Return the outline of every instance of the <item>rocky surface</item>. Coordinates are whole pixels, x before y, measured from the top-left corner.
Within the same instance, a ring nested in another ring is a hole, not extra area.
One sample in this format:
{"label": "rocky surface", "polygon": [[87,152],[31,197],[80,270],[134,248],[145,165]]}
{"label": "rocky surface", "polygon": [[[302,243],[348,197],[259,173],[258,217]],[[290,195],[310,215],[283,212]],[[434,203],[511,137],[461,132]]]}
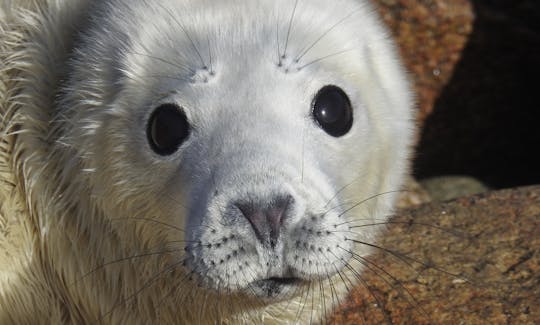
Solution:
{"label": "rocky surface", "polygon": [[474,195],[443,203],[426,204],[414,209],[404,210],[391,220],[387,230],[378,243],[381,249],[368,259],[361,283],[342,307],[333,317],[329,324],[540,324],[540,232],[540,185],[510,190],[505,190]]}
{"label": "rocky surface", "polygon": [[418,99],[419,115],[420,120],[424,120],[427,115],[432,112],[435,101],[449,80],[473,29],[474,13],[470,0],[373,0],[385,22],[390,28],[399,44],[402,56],[413,80]]}

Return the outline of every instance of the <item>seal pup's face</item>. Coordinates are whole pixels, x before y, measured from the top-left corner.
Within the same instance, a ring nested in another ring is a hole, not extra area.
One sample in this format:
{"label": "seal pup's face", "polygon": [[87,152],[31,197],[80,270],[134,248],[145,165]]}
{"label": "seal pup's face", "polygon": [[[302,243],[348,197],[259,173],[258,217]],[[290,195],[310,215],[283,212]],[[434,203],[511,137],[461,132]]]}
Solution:
{"label": "seal pup's face", "polygon": [[300,294],[307,284],[348,272],[353,260],[368,253],[370,248],[358,242],[373,242],[376,226],[350,230],[351,223],[358,219],[380,221],[388,214],[401,183],[411,137],[411,102],[406,82],[386,35],[362,1],[128,1],[114,0],[94,8],[94,18],[74,55],[59,117],[69,128],[58,141],[77,149],[76,157],[86,173],[88,185],[97,208],[106,219],[130,218],[153,219],[160,223],[143,222],[137,239],[118,223],[111,223],[122,245],[142,245],[151,233],[153,243],[172,248],[172,262],[202,287],[216,292],[254,296],[270,302]]}

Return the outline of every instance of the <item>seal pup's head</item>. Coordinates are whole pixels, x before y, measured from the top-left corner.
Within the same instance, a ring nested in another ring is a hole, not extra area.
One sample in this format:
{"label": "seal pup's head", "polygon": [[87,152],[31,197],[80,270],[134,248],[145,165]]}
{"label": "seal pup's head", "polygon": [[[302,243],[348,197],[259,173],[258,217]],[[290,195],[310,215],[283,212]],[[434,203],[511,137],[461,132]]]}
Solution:
{"label": "seal pup's head", "polygon": [[89,19],[76,38],[50,124],[48,161],[53,161],[46,176],[52,199],[62,208],[63,222],[77,228],[69,244],[87,250],[89,256],[72,256],[74,266],[59,270],[75,280],[90,266],[125,257],[160,252],[99,269],[106,281],[93,287],[98,313],[119,313],[117,294],[126,305],[135,300],[139,309],[176,310],[184,320],[258,317],[269,320],[269,309],[288,318],[319,317],[339,301],[361,270],[361,257],[369,253],[369,246],[360,243],[372,243],[379,227],[349,228],[364,219],[374,224],[386,220],[406,169],[412,134],[411,95],[391,41],[365,0],[321,1],[263,0],[259,1],[111,0],[90,4]]}

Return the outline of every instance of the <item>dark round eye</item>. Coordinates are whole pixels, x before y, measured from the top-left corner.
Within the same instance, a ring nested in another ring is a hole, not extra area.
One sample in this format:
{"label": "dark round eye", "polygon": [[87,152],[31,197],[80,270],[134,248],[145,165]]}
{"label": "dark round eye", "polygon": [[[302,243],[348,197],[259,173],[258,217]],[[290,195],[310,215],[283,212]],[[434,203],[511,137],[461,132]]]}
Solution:
{"label": "dark round eye", "polygon": [[313,116],[315,120],[325,132],[332,136],[337,137],[343,136],[351,129],[353,118],[352,109],[349,98],[341,88],[330,85],[331,86],[326,86],[319,90],[313,101]]}
{"label": "dark round eye", "polygon": [[152,148],[158,155],[169,155],[175,152],[186,138],[189,136],[190,131],[190,127],[185,114],[178,105],[170,104],[163,104],[155,109],[150,118],[147,129],[147,137]]}

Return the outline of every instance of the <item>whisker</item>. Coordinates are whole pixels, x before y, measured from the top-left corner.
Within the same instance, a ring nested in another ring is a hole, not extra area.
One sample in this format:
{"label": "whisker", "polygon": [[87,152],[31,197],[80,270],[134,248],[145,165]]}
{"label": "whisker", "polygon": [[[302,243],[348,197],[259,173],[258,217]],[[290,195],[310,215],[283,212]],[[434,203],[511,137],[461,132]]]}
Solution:
{"label": "whisker", "polygon": [[[208,278],[207,275],[210,270],[208,267],[205,273],[198,272],[196,267],[187,274],[185,278],[190,282],[195,281],[198,288],[203,288],[203,281]],[[199,304],[200,310],[197,316],[199,319],[198,323],[202,323],[204,308],[206,305],[207,301],[206,297],[210,294],[209,290],[205,290],[205,298],[201,301],[204,303]],[[194,299],[190,296],[190,292],[186,290],[181,298],[180,303],[183,303],[184,299]],[[193,277],[195,274],[195,280]],[[193,301],[188,302],[192,303]]]}
{"label": "whisker", "polygon": [[163,58],[151,55],[144,53],[130,51],[126,51],[125,53],[142,56],[158,61],[162,62],[169,65],[173,67],[176,67],[182,70],[186,70],[192,73],[196,72],[188,66],[184,65],[180,65],[180,64],[169,61]]}
{"label": "whisker", "polygon": [[139,258],[147,257],[151,256],[162,255],[169,253],[173,253],[175,252],[182,251],[182,249],[175,249],[171,250],[165,250],[159,251],[140,254],[125,257],[111,261],[107,262],[96,267],[90,271],[84,274],[77,280],[68,286],[74,286],[79,283],[84,279],[91,275],[95,272],[105,267],[127,261]]}
{"label": "whisker", "polygon": [[[356,286],[355,285],[345,273],[342,274],[337,267],[336,267],[334,263],[333,265],[348,290],[347,291],[347,292],[351,292],[352,287]],[[336,258],[336,262],[338,260],[342,261],[346,263],[343,259],[339,257],[332,251],[329,252]],[[345,276],[351,286],[350,288],[348,287],[347,286],[345,281],[343,278],[343,276]]]}
{"label": "whisker", "polygon": [[323,208],[327,208],[327,207],[334,199],[338,197],[338,195],[348,187],[361,178],[361,176],[358,176],[350,182],[341,187],[327,202],[324,206]]}
{"label": "whisker", "polygon": [[[318,280],[319,288],[319,293],[322,301],[322,305],[324,316],[324,323],[327,323],[328,321],[326,303],[325,294],[322,281],[321,279]],[[320,274],[319,268],[317,264],[316,268],[317,270],[317,274]]]}
{"label": "whisker", "polygon": [[[379,277],[388,285],[392,288],[395,288],[406,296],[412,299],[414,303],[411,303],[408,298],[407,301],[411,307],[415,308],[419,308],[424,316],[429,317],[427,313],[414,296],[411,291],[406,288],[401,282],[401,281],[387,271],[383,268],[373,262],[362,256],[347,249],[337,246],[344,250],[353,256],[353,258],[359,262],[365,267]],[[397,287],[386,278],[378,273],[373,267],[379,270],[394,281],[397,285]]]}
{"label": "whisker", "polygon": [[347,49],[342,51],[334,52],[334,53],[323,56],[308,62],[305,64],[299,67],[297,67],[298,72],[299,71],[313,64],[327,59],[332,57],[337,56],[354,50],[356,49]]}
{"label": "whisker", "polygon": [[157,79],[164,79],[175,80],[185,82],[189,81],[189,79],[185,77],[180,76],[176,76],[157,74],[151,74],[153,75],[149,75],[145,76],[145,77]]}
{"label": "whisker", "polygon": [[127,217],[123,218],[113,218],[109,220],[116,221],[126,221],[124,220],[131,221],[145,221],[154,223],[168,227],[178,231],[185,232],[185,230],[176,226],[157,220],[156,219],[139,217]]}
{"label": "whisker", "polygon": [[202,67],[203,69],[207,69],[207,66],[200,52],[193,39],[187,31],[183,24],[180,22],[172,12],[170,8],[167,8],[158,2],[156,4],[162,8],[181,29],[184,34],[188,39],[192,47],[201,61]]}
{"label": "whisker", "polygon": [[[346,209],[338,215],[338,218],[357,207],[366,202],[380,196],[389,194],[403,192],[407,190],[393,190],[395,191],[390,191],[379,193],[362,200],[358,202],[352,206]],[[339,205],[331,208],[326,211],[325,213],[327,213],[332,210],[340,207],[343,205]]]}
{"label": "whisker", "polygon": [[304,177],[305,159],[305,135],[306,123],[304,120],[304,124],[302,130],[302,158],[301,165],[301,182],[303,185],[304,181]]}
{"label": "whisker", "polygon": [[[304,288],[303,291],[301,302],[295,318],[295,324],[299,323],[300,319],[301,319],[304,308],[307,302],[311,286],[311,282],[308,286],[305,286],[308,288]],[[305,262],[302,262],[302,266],[304,266]],[[305,292],[305,296],[304,298],[304,294]]]}
{"label": "whisker", "polygon": [[[253,287],[251,284],[248,284],[247,288],[252,292],[253,297],[256,297],[256,299],[259,303],[261,305],[263,304],[262,300],[257,296]],[[242,273],[244,277],[244,278],[248,279],[249,277],[246,275],[245,270],[244,268],[239,268],[239,269]],[[255,305],[252,305],[252,307],[255,307]],[[253,272],[250,273],[253,275]]]}
{"label": "whisker", "polygon": [[[341,279],[346,288],[348,293],[352,292],[352,290],[356,285],[349,277],[345,272],[341,272],[334,264],[334,268],[336,269],[337,273]],[[333,252],[329,252],[337,259],[335,260],[340,260],[344,262],[344,260],[339,258]],[[361,323],[365,324],[365,320],[363,318]],[[345,262],[344,265],[347,266],[348,262]],[[348,282],[350,286],[347,285],[347,281]],[[341,305],[341,302],[339,302],[339,305]]]}
{"label": "whisker", "polygon": [[[341,304],[337,291],[336,287],[333,281],[331,275],[330,277],[327,271],[326,274],[326,275],[329,282],[331,293],[332,300],[332,304],[331,307],[334,308],[341,305]],[[327,260],[329,259],[326,256]],[[340,273],[340,271],[336,272],[339,273]]]}
{"label": "whisker", "polygon": [[207,35],[208,50],[209,62],[209,69],[210,75],[214,75],[215,74],[213,66],[213,59],[211,46],[210,39],[209,35]]}
{"label": "whisker", "polygon": [[277,60],[278,67],[280,67],[282,66],[282,62],[280,46],[279,33],[279,7],[276,16],[276,38],[277,52],[277,56],[278,62]]}
{"label": "whisker", "polygon": [[[354,269],[349,263],[345,263],[345,267],[347,267],[352,273],[355,278],[361,283],[363,287],[367,289],[370,296],[374,299],[376,303],[379,308],[384,308],[385,305],[381,302],[381,301],[375,294],[372,287],[371,287],[361,275],[358,271],[354,270]],[[392,322],[388,315],[381,310],[380,310],[386,323],[391,324],[392,324]]]}
{"label": "whisker", "polygon": [[313,42],[303,50],[301,52],[296,58],[295,61],[298,62],[317,44],[327,35],[333,30],[341,24],[350,17],[358,12],[359,12],[359,10],[355,10],[347,15],[341,19],[336,23],[329,28],[323,33]]}
{"label": "whisker", "polygon": [[203,316],[207,302],[207,298],[209,294],[209,292],[207,291],[205,291],[204,298],[203,297],[202,302],[199,306],[199,310],[198,315],[199,322],[197,323],[202,324],[203,322]]}
{"label": "whisker", "polygon": [[291,16],[289,20],[288,28],[286,38],[286,42],[284,48],[283,55],[282,53],[282,58],[285,58],[288,47],[289,42],[292,28],[293,22],[296,12],[299,1],[300,0],[295,0],[295,2]]}
{"label": "whisker", "polygon": [[[182,283],[186,282],[191,274],[195,271],[189,271],[191,272],[186,272],[186,274],[178,280],[176,285],[172,286],[172,287],[165,295],[160,298],[157,304],[157,306],[162,306],[165,300],[169,298],[173,293],[175,293]],[[181,298],[180,300],[179,298],[180,303],[182,302]],[[185,261],[184,259],[183,264]]]}
{"label": "whisker", "polygon": [[[310,325],[313,324],[313,315],[314,307],[314,303],[315,287],[312,291],[311,298],[311,302],[310,319]],[[312,283],[310,283],[310,287],[311,287]],[[314,283],[313,285],[315,285]]]}
{"label": "whisker", "polygon": [[[189,81],[187,78],[176,76],[163,75],[157,74],[141,76],[133,73],[133,71],[130,71],[123,74],[123,77],[133,81],[134,82],[138,82],[142,81],[146,78],[151,78],[159,80],[162,79],[167,79],[180,81],[185,82],[185,81]],[[154,91],[151,91],[151,94],[156,96],[157,97],[162,97],[167,94],[166,93]],[[135,79],[138,78],[139,80]]]}
{"label": "whisker", "polygon": [[294,320],[294,324],[298,324],[300,317],[301,317],[302,307],[304,304],[304,297],[306,293],[306,285],[302,285],[301,287],[296,289],[295,292],[296,293],[298,289],[301,289],[301,292],[299,294],[298,309],[297,307]]}
{"label": "whisker", "polygon": [[416,263],[421,265],[427,269],[433,269],[450,276],[462,279],[465,281],[470,282],[470,280],[465,278],[461,275],[450,272],[434,265],[430,265],[410,256],[381,246],[369,243],[362,241],[349,238],[345,239],[359,244],[360,244],[375,248],[390,254],[394,256],[402,261],[413,269],[414,269],[413,265],[407,261],[409,260]]}
{"label": "whisker", "polygon": [[[181,202],[174,198],[173,196],[166,192],[163,192],[164,196],[171,200],[173,203],[177,204],[181,207],[188,211],[188,208],[184,206]],[[217,231],[215,228],[209,225],[202,223],[202,224],[195,226],[192,227],[200,227],[198,226],[204,227],[209,229],[213,232]],[[190,228],[188,227],[187,229],[189,230]]]}
{"label": "whisker", "polygon": [[[304,285],[300,285],[295,288],[293,293],[292,295],[293,297],[297,297],[298,290],[304,287],[302,286]],[[294,300],[295,299],[290,299],[284,309],[285,310],[291,310],[291,305]]]}
{"label": "whisker", "polygon": [[[393,224],[402,224],[410,226],[422,226],[435,229],[452,235],[456,237],[463,238],[472,239],[472,237],[464,234],[455,230],[446,228],[439,226],[420,222],[416,222],[411,219],[410,221],[384,221],[365,224],[359,225],[354,225],[349,227],[349,229],[359,228],[373,226]],[[340,225],[348,223],[359,222],[363,220],[359,219],[354,220],[340,224]],[[376,219],[364,219],[367,221],[378,220]]]}
{"label": "whisker", "polygon": [[175,198],[170,194],[166,191],[163,191],[162,195],[163,194],[173,202],[177,204],[181,207],[185,209],[187,212],[188,208],[182,204],[182,202],[181,202]]}
{"label": "whisker", "polygon": [[123,299],[118,303],[113,306],[110,310],[101,316],[98,320],[100,322],[104,320],[108,315],[111,315],[114,310],[118,307],[126,303],[130,300],[134,298],[140,293],[144,290],[148,288],[155,283],[161,278],[163,274],[172,270],[180,265],[184,263],[183,259],[182,261],[175,263],[170,266],[159,272],[145,283],[141,288],[137,289],[134,293],[127,297]]}
{"label": "whisker", "polygon": [[[170,253],[178,252],[183,250],[187,250],[187,246],[186,248],[182,248],[166,250],[144,253],[130,256],[117,259],[112,261],[106,262],[96,267],[83,275],[77,280],[69,286],[73,286],[75,285],[93,273],[107,266],[123,262],[134,259]],[[196,244],[189,249],[194,249],[210,245],[211,246],[219,244],[222,244],[222,242],[204,243],[200,241],[182,240],[175,240],[171,241],[167,241],[166,244],[181,243],[192,243]]]}

